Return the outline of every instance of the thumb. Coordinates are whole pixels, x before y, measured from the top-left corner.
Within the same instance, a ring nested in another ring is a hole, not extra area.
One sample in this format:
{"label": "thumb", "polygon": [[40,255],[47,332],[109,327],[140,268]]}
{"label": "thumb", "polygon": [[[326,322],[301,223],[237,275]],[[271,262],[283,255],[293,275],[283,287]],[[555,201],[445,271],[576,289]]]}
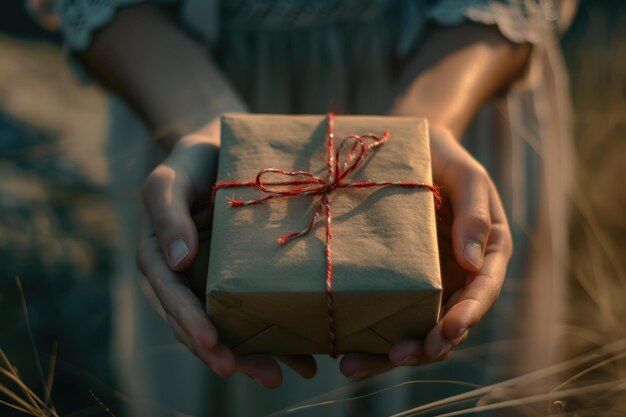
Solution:
{"label": "thumb", "polygon": [[165,164],[160,164],[147,178],[143,187],[143,197],[154,226],[156,236],[164,256],[170,268],[175,271],[181,271],[187,268],[196,256],[198,251],[198,237],[196,228],[190,214],[189,203],[189,197],[191,193],[192,185],[188,176]]}
{"label": "thumb", "polygon": [[450,199],[454,215],[452,226],[452,240],[455,257],[460,266],[469,271],[478,272],[482,266],[485,250],[491,229],[491,222],[489,204],[490,180],[484,171],[477,169],[465,174],[463,180],[456,182],[450,194]]}

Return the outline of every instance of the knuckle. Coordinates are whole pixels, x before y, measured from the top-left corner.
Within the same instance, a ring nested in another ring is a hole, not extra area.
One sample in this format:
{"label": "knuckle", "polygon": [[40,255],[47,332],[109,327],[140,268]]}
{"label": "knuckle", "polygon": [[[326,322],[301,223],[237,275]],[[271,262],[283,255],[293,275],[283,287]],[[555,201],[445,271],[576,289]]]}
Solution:
{"label": "knuckle", "polygon": [[475,223],[475,226],[479,228],[482,232],[489,233],[491,226],[491,217],[489,212],[487,208],[478,207],[471,213],[470,218],[473,223]]}
{"label": "knuckle", "polygon": [[499,225],[494,228],[493,233],[494,233],[496,240],[500,242],[501,249],[503,254],[507,256],[505,258],[510,259],[513,253],[513,240],[510,229],[504,225]]}
{"label": "knuckle", "polygon": [[492,232],[492,226],[490,214],[486,208],[480,207],[474,207],[471,212],[461,217],[461,223],[463,228],[466,229],[472,239],[476,239],[481,245],[486,243]]}
{"label": "knuckle", "polygon": [[475,159],[473,159],[473,163],[468,166],[468,170],[467,174],[470,180],[475,181],[482,183],[488,184],[490,181],[490,176],[488,172],[484,166],[479,162]]}
{"label": "knuckle", "polygon": [[481,186],[487,186],[490,182],[490,177],[487,171],[482,164],[472,158],[472,160],[468,162],[456,165],[455,173],[458,178],[464,178],[467,182],[471,183],[475,183]]}
{"label": "knuckle", "polygon": [[475,181],[478,181],[487,185],[491,182],[489,173],[487,171],[482,164],[478,163],[477,163],[472,167],[472,171],[471,173],[473,176]]}
{"label": "knuckle", "polygon": [[146,198],[154,193],[156,189],[160,186],[161,181],[155,171],[154,171],[148,175],[142,186],[142,195]]}
{"label": "knuckle", "polygon": [[142,188],[142,195],[147,199],[155,194],[160,192],[165,187],[167,183],[171,182],[174,178],[174,174],[172,170],[168,167],[163,165],[159,165],[150,173],[144,182]]}

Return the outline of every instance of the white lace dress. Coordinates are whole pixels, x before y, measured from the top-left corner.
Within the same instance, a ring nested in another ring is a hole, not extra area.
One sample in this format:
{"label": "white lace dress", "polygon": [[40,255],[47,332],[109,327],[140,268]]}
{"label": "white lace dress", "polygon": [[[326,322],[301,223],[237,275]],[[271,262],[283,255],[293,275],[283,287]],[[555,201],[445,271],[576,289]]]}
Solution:
{"label": "white lace dress", "polygon": [[[569,175],[568,113],[566,80],[555,37],[560,9],[551,1],[438,0],[248,1],[167,0],[160,2],[177,6],[182,26],[203,41],[252,111],[272,113],[324,113],[333,108],[345,113],[380,114],[387,109],[403,67],[435,25],[454,25],[466,20],[497,25],[502,33],[514,42],[529,42],[534,45],[529,73],[504,96],[482,109],[464,137],[464,143],[492,173],[502,194],[514,232],[515,253],[499,303],[470,336],[468,346],[447,362],[423,368],[400,368],[359,386],[345,388],[349,382],[339,374],[336,362],[318,357],[320,372],[313,381],[303,381],[287,370],[284,386],[274,391],[264,390],[242,375],[225,380],[214,376],[175,340],[133,263],[139,189],[143,179],[160,157],[144,126],[120,99],[111,98],[112,123],[107,151],[111,165],[111,195],[119,212],[124,236],[119,248],[119,274],[112,283],[115,300],[116,333],[114,362],[123,388],[134,401],[128,415],[257,416],[344,386],[337,396],[364,392],[412,379],[454,379],[486,385],[510,374],[513,354],[508,345],[522,346],[534,367],[546,364],[554,347],[554,326],[561,314],[563,264],[565,260],[565,197]],[[141,0],[55,0],[54,7],[70,50],[79,50],[87,47],[94,31],[111,21],[117,9]],[[455,392],[436,383],[400,388],[368,400],[304,412],[294,415],[386,415]],[[528,337],[520,323],[532,323],[534,337]]]}

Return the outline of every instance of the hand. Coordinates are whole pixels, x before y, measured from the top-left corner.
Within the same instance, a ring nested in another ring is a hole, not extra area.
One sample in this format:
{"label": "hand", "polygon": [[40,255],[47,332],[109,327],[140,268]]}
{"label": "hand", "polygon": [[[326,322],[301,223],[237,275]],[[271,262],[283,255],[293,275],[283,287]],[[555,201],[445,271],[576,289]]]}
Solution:
{"label": "hand", "polygon": [[[218,141],[212,140],[204,134],[186,136],[175,144],[169,157],[152,172],[146,180],[143,190],[144,206],[141,214],[137,264],[149,281],[164,309],[169,323],[178,340],[220,376],[229,376],[236,372],[242,372],[266,388],[278,387],[282,381],[282,373],[277,359],[283,362],[305,378],[312,378],[316,372],[316,365],[312,356],[283,356],[276,358],[265,355],[236,356],[227,346],[221,343],[215,327],[209,319],[200,300],[195,296],[183,272],[191,267],[199,252],[198,232],[191,215],[191,205],[208,200],[216,176]],[[205,277],[206,269],[200,273]]]}
{"label": "hand", "polygon": [[438,232],[444,303],[442,318],[423,340],[404,340],[393,346],[388,356],[355,353],[344,355],[340,365],[343,374],[350,377],[363,377],[385,371],[397,365],[419,365],[443,359],[467,337],[468,330],[479,322],[498,298],[512,250],[512,241],[507,220],[495,186],[482,166],[458,143],[450,132],[441,128],[431,127],[430,131],[433,174],[434,182],[442,187],[446,204],[438,214]]}

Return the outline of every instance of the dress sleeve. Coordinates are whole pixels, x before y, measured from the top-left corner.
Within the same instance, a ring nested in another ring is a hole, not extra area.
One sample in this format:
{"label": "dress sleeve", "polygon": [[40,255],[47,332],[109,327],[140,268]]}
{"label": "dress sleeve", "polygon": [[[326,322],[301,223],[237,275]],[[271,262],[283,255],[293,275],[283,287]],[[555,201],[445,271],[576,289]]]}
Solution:
{"label": "dress sleeve", "polygon": [[467,20],[490,25],[497,25],[501,33],[511,41],[517,43],[540,43],[548,32],[555,35],[566,27],[571,17],[568,11],[570,0],[441,0],[431,4],[426,13],[427,19],[444,26],[453,26]]}
{"label": "dress sleeve", "polygon": [[[95,31],[103,27],[112,19],[119,8],[141,3],[148,0],[52,0],[52,10],[60,23],[60,30],[62,33],[66,44],[71,51],[80,51],[85,49],[89,44]],[[175,4],[179,0],[149,0],[150,2],[160,4]]]}

